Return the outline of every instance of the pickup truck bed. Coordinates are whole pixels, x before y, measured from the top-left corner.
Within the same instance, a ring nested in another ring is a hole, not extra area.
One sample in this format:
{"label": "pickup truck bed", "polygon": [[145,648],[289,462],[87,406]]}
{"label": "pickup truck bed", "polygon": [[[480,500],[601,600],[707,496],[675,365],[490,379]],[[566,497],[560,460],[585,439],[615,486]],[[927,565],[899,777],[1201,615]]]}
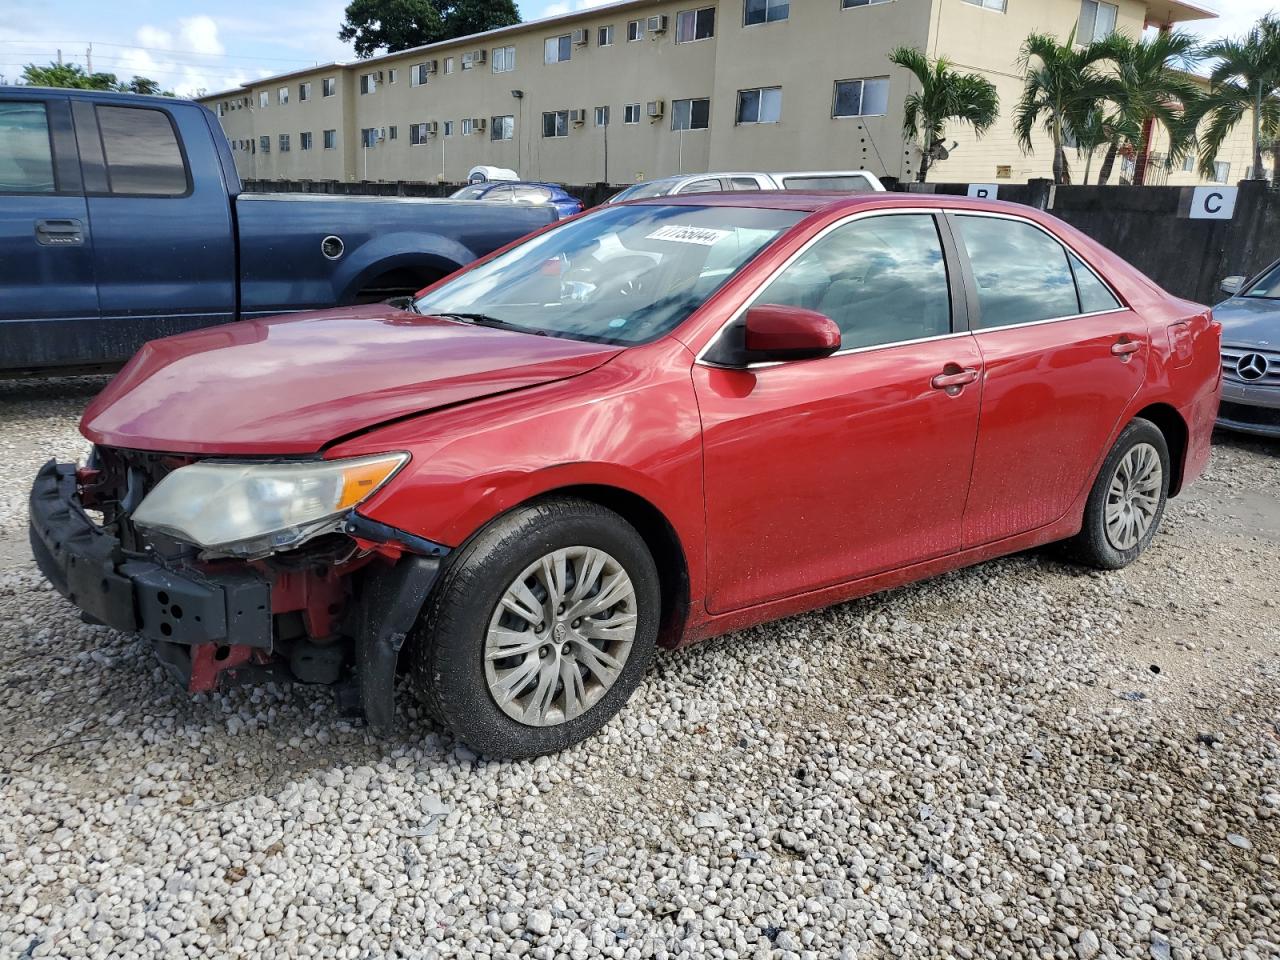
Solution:
{"label": "pickup truck bed", "polygon": [[501,205],[427,199],[243,193],[230,150],[213,113],[196,103],[169,98],[29,87],[0,87],[0,376],[72,367],[112,366],[124,361],[145,341],[183,331],[253,317],[377,300],[411,292],[550,222],[558,216],[552,206]]}

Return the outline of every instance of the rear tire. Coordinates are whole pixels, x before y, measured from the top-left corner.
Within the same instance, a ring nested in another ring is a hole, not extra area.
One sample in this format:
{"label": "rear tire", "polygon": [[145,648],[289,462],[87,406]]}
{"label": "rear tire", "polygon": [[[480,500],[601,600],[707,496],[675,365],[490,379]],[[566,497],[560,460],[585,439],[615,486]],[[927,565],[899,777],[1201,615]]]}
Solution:
{"label": "rear tire", "polygon": [[554,498],[517,508],[488,525],[451,558],[409,645],[411,683],[418,697],[439,722],[483,756],[498,758],[525,758],[558,751],[595,733],[623,706],[638,685],[653,656],[660,620],[660,595],[657,568],[640,535],[621,516],[597,504],[574,498]]}
{"label": "rear tire", "polygon": [[1134,562],[1149,546],[1158,531],[1167,503],[1171,474],[1170,457],[1164,435],[1152,422],[1136,418],[1123,431],[1104,462],[1088,499],[1081,532],[1066,544],[1069,554],[1080,563],[1102,570],[1118,570]]}

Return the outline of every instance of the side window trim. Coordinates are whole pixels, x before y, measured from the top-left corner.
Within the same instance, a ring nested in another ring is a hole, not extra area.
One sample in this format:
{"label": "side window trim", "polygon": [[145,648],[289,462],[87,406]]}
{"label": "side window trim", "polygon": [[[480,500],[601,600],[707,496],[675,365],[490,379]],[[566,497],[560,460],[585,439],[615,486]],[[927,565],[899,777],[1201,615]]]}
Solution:
{"label": "side window trim", "polygon": [[[1081,253],[1040,224],[1030,219],[1016,215],[957,209],[947,209],[945,215],[949,230],[954,239],[956,255],[962,270],[967,295],[968,329],[974,334],[1026,327],[1132,310],[1111,284],[1098,273]],[[981,312],[977,297],[977,286],[971,262],[955,221],[961,217],[969,217],[1011,221],[1033,227],[1048,237],[1062,249],[1071,273],[1078,311],[1082,310],[1080,292],[1072,260],[1079,260],[1110,293],[1119,306],[1114,309],[1087,313],[1079,312],[1068,315],[987,328],[981,327]]]}
{"label": "side window trim", "polygon": [[[855,213],[827,225],[812,236],[760,281],[753,292],[716,331],[698,351],[695,362],[707,366],[718,366],[705,359],[719,339],[730,329],[741,322],[750,308],[754,306],[774,281],[812,248],[834,231],[862,220],[886,216],[925,215],[934,221],[941,243],[951,296],[951,332],[940,335],[838,350],[822,360],[888,349],[918,343],[972,335],[968,323],[970,300],[974,298],[965,287],[973,282],[967,279],[962,282],[951,256],[959,251],[959,256],[963,256],[963,249],[955,243],[950,222],[945,222],[945,212],[934,208],[881,209]],[[774,362],[748,364],[747,370],[780,365]],[[964,300],[957,299],[955,293],[957,283],[967,292]]]}

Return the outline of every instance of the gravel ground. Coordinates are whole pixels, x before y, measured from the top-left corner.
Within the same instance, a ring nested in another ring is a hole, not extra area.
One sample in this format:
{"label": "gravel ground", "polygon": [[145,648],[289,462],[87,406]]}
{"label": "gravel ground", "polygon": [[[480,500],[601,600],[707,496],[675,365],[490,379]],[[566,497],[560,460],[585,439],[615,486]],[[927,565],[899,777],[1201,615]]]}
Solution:
{"label": "gravel ground", "polygon": [[1120,574],[1089,574],[1035,552],[662,656],[630,706],[596,738],[557,757],[519,763],[485,763],[407,710],[396,737],[377,739],[341,717],[327,689],[276,686],[191,697],[172,686],[141,641],[82,623],[25,559],[25,489],[39,461],[80,451],[75,416],[102,381],[0,383],[0,799],[0,957],[15,957],[677,957],[1010,957],[1275,958],[1280,948],[1280,445],[1221,436],[1208,477],[1170,508],[1164,531],[1145,560]]}

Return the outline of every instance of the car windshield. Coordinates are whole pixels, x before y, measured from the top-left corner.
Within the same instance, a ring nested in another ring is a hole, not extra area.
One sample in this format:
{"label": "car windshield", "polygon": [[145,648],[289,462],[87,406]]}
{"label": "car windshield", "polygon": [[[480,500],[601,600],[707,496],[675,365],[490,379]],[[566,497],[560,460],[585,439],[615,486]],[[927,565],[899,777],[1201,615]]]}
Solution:
{"label": "car windshield", "polygon": [[673,178],[645,182],[636,184],[621,191],[610,199],[610,203],[659,197],[667,195],[671,193],[677,181]]}
{"label": "car windshield", "polygon": [[1277,264],[1259,280],[1253,284],[1243,296],[1247,298],[1268,299],[1280,299],[1280,264]]}
{"label": "car windshield", "polygon": [[451,194],[449,198],[471,200],[480,199],[489,188],[488,184],[463,187]]}
{"label": "car windshield", "polygon": [[451,316],[530,332],[627,346],[650,341],[674,329],[765,246],[805,216],[803,212],[758,208],[679,205],[639,205],[605,208],[535,238],[429,292],[414,302],[414,309],[423,314]]}

